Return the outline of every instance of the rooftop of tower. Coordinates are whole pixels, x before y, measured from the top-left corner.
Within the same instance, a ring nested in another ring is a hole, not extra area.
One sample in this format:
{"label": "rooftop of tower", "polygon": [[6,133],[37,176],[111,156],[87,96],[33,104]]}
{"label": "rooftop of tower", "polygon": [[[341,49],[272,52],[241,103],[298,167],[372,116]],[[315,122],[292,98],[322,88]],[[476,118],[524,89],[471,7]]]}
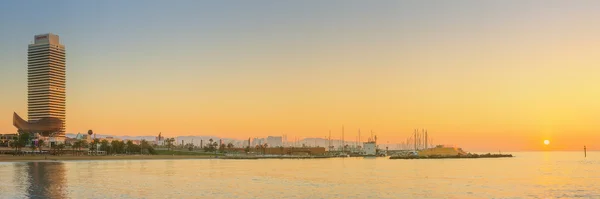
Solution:
{"label": "rooftop of tower", "polygon": [[44,34],[34,35],[34,45],[37,44],[46,44],[61,45],[59,40],[59,36],[51,33],[48,33]]}

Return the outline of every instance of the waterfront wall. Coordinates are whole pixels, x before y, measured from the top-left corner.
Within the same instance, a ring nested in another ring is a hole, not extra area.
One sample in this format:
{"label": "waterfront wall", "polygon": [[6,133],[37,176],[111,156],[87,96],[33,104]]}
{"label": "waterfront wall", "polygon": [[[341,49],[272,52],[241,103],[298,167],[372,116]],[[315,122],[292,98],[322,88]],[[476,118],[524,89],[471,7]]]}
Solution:
{"label": "waterfront wall", "polygon": [[[279,147],[261,148],[251,147],[249,152],[254,153],[273,155],[323,155],[327,152],[326,151],[324,147]],[[241,153],[245,153],[246,148],[234,148],[230,149],[227,149],[227,150]]]}

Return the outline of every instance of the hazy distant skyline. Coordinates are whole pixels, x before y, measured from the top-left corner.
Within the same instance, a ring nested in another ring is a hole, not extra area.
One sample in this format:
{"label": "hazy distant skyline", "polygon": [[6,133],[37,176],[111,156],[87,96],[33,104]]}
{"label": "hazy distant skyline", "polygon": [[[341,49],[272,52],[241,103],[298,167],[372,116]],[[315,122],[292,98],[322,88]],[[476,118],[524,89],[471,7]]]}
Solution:
{"label": "hazy distant skyline", "polygon": [[[364,132],[374,131],[383,142],[401,142],[416,128],[425,128],[437,141],[460,146],[467,150],[507,150],[580,149],[585,144],[591,149],[599,149],[590,140],[600,140],[600,88],[600,1],[334,1],[51,1],[0,1],[0,81],[3,85],[0,109],[0,133],[16,132],[11,122],[12,112],[27,114],[27,46],[36,34],[51,33],[59,35],[67,50],[67,133],[86,132],[89,128],[100,134],[125,135],[156,135],[159,131],[168,136],[211,135],[241,139],[286,134],[292,137],[326,137],[330,131],[339,138],[343,124],[348,139],[353,139],[359,128]],[[545,148],[541,142],[548,138],[552,144]]]}

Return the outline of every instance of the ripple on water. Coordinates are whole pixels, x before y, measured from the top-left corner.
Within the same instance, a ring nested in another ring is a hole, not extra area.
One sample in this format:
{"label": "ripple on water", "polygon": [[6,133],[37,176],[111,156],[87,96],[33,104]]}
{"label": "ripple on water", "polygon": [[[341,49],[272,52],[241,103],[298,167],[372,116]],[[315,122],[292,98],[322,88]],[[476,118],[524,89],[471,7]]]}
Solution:
{"label": "ripple on water", "polygon": [[44,198],[579,198],[600,198],[600,172],[596,172],[600,164],[600,153],[588,153],[588,159],[583,159],[570,154],[558,153],[554,154],[524,153],[517,158],[497,160],[478,159],[455,161],[420,160],[410,161],[398,161],[382,159],[368,161],[358,158],[315,160],[261,160],[255,161],[197,160],[141,161],[86,161],[43,163],[0,163],[0,192],[3,198],[17,198],[28,195]]}

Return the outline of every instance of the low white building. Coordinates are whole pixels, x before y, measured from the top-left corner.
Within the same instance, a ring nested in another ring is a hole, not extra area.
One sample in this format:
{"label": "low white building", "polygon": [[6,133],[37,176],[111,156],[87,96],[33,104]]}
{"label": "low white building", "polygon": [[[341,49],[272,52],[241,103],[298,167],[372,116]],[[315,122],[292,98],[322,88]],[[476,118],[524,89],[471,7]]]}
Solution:
{"label": "low white building", "polygon": [[276,147],[283,146],[283,140],[281,136],[268,136],[266,141],[270,148],[271,147]]}
{"label": "low white building", "polygon": [[366,155],[376,155],[376,143],[374,142],[367,142],[363,143],[363,145],[364,150],[365,154]]}

